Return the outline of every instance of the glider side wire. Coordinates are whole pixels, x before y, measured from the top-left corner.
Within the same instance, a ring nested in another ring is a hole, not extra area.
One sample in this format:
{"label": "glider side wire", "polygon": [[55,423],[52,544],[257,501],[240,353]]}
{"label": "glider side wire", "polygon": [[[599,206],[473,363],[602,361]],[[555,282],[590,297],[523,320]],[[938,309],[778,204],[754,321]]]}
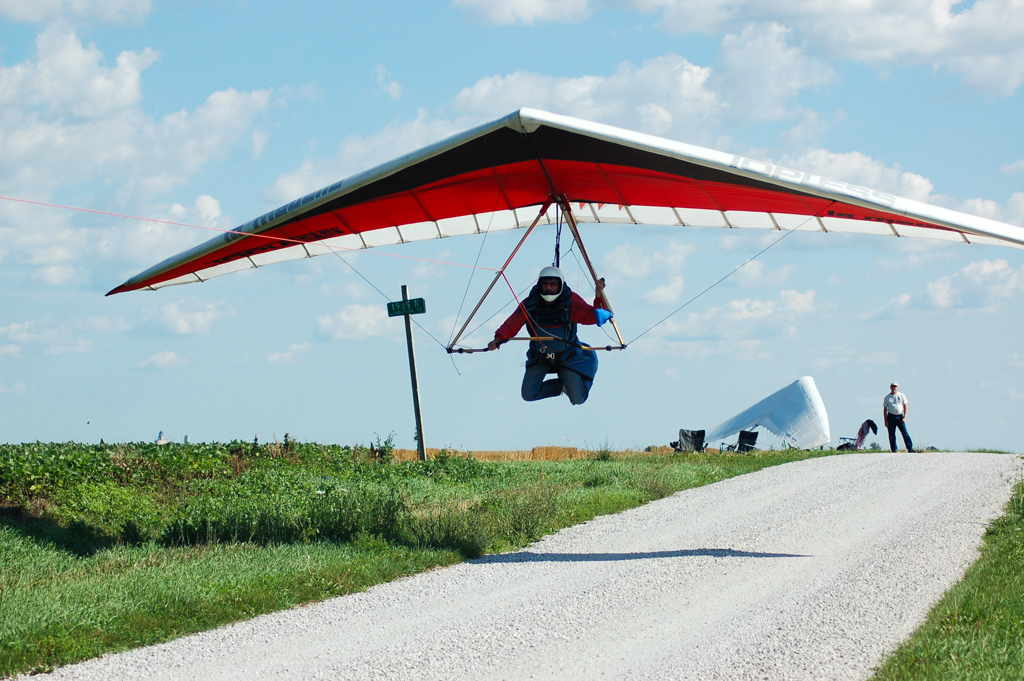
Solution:
{"label": "glider side wire", "polygon": [[[4,200],[41,206],[135,220],[139,221],[173,225],[224,233],[234,231],[227,229],[118,213],[4,196],[0,196],[0,200]],[[344,248],[328,244],[321,240],[313,243],[319,243],[325,247],[382,296],[386,300],[390,301],[390,297],[359,271],[341,255],[341,251],[360,251],[365,249]],[[381,251],[369,251],[373,254],[461,267],[472,267],[465,264],[389,253]],[[245,236],[294,243],[305,247],[309,242],[284,237],[259,234],[249,234]],[[447,347],[423,327],[420,323],[413,319],[416,325],[442,348]],[[484,267],[480,269],[492,269]]]}
{"label": "glider side wire", "polygon": [[[482,304],[500,278],[504,278],[505,270],[545,214],[551,204],[551,200],[547,200],[542,206],[537,216],[531,224],[522,238],[502,266],[497,271],[496,275],[475,307],[468,317],[456,336],[446,348],[449,353],[454,352],[453,348],[465,331],[470,322],[482,305]],[[509,286],[510,290],[514,290],[506,277],[506,282]]]}
{"label": "glider side wire", "polygon": [[666,321],[693,302],[718,285],[793,233],[799,231],[800,227],[813,219],[818,221],[820,214],[827,211],[830,206],[835,205],[837,201],[832,201],[829,205],[822,209],[818,214],[807,216],[805,220],[794,228],[787,230],[778,229],[781,233],[778,238],[760,251],[752,256],[715,282],[710,285],[630,341],[630,343],[634,343],[649,332]]}
{"label": "glider side wire", "polygon": [[778,238],[760,251],[732,269],[731,271],[707,287],[703,290],[647,329],[631,340],[630,344],[636,343],[641,338],[656,327],[660,325],[727,279],[751,262],[786,238],[797,230],[785,230]]}
{"label": "glider side wire", "polygon": [[[787,232],[753,256],[716,281],[692,298],[631,340],[630,343],[634,343],[655,328],[663,323],[716,286],[724,281],[778,243],[796,229]],[[699,188],[712,204],[716,206],[730,229],[734,229],[727,217],[723,208],[707,190],[701,181],[687,172],[686,176]],[[806,218],[803,224],[813,218],[817,218],[817,214]],[[834,205],[834,201],[829,205]]]}
{"label": "glider side wire", "polygon": [[467,336],[471,336],[482,328],[514,302],[518,305],[520,298],[525,296],[533,285],[533,282],[531,282],[518,292],[512,291],[512,298],[489,316],[468,332]]}
{"label": "glider side wire", "polygon": [[[382,296],[385,300],[390,302],[390,297],[386,294],[371,281],[359,271],[338,252],[331,248],[331,252],[340,260]],[[443,349],[446,346],[410,315],[408,315],[411,321],[422,331]]]}
{"label": "glider side wire", "polygon": [[61,209],[129,219],[148,222],[201,229],[220,232],[226,232],[230,230],[179,222],[118,213],[65,205],[5,196],[0,196],[0,200],[8,201]]}
{"label": "glider side wire", "polygon": [[[494,271],[494,268],[442,260],[398,254],[375,249],[353,248],[328,244],[325,240],[307,241],[281,236],[277,236],[258,233],[241,233],[240,238],[253,238],[277,241],[303,246],[313,243],[319,243],[332,252],[354,252],[365,251],[369,254],[457,267],[474,268]],[[146,222],[186,227],[221,233],[233,233],[236,229],[228,229],[119,213],[53,203],[43,202],[13,197],[0,196],[0,200],[15,202],[79,212],[82,212]],[[254,265],[255,269],[266,265]]]}
{"label": "glider side wire", "polygon": [[[498,184],[499,194],[496,198],[489,217],[487,227],[483,232],[483,237],[461,301],[449,335],[449,347],[454,344],[453,338],[455,334],[455,329],[464,307],[473,279],[490,231],[499,204],[503,199],[506,209],[513,210],[506,194],[505,185],[512,168],[513,161],[509,161],[505,168],[504,175],[500,175],[496,170],[497,166],[494,162],[494,157],[490,147],[485,138],[484,143],[495,179]],[[475,223],[479,233],[480,229],[479,222]],[[491,315],[484,323],[495,316]],[[481,327],[477,326],[471,334]]]}

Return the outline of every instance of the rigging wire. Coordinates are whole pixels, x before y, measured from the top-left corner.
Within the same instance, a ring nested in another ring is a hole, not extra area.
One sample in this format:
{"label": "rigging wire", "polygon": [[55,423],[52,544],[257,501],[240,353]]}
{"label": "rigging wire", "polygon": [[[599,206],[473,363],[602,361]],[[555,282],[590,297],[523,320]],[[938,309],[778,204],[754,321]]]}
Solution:
{"label": "rigging wire", "polygon": [[[185,227],[215,232],[219,234],[236,233],[242,238],[265,239],[303,246],[313,243],[318,243],[333,253],[346,252],[363,252],[370,255],[383,256],[449,266],[496,271],[496,269],[484,266],[393,253],[373,248],[352,248],[329,244],[325,241],[306,241],[273,234],[237,232],[236,230],[154,218],[67,205],[37,201],[0,195],[0,200],[66,210],[161,224]],[[265,266],[260,264],[254,268]]]}
{"label": "rigging wire", "polygon": [[[493,271],[495,269],[481,266],[476,262],[471,266],[466,264],[390,253],[378,250],[343,248],[329,244],[322,240],[317,242],[308,242],[285,237],[260,234],[244,234],[245,237],[269,239],[303,245],[310,243],[320,243],[390,303],[390,297],[359,271],[341,255],[341,251],[362,251],[372,254],[426,262],[472,268],[474,272],[478,269]],[[0,196],[1,200],[99,215],[199,229],[221,233],[229,233],[235,230],[153,218],[46,202],[5,196]],[[447,347],[413,318],[413,323],[442,348]]]}
{"label": "rigging wire", "polygon": [[646,334],[663,323],[689,305],[698,299],[764,253],[798,230],[792,229],[783,232],[781,236],[757,253],[752,256],[703,290],[647,329],[629,341],[628,345],[635,343]]}
{"label": "rigging wire", "polygon": [[556,268],[560,268],[560,242],[562,227],[562,212],[559,206],[556,205],[556,229],[553,265]]}
{"label": "rigging wire", "polygon": [[483,238],[475,260],[457,312],[453,320],[453,324],[448,341],[449,346],[455,335],[457,325],[463,309],[484,248],[500,201],[505,196],[504,191],[505,184],[511,172],[512,164],[510,163],[506,165],[504,176],[499,181],[499,185],[502,190],[496,198],[488,220],[487,228],[483,232]]}
{"label": "rigging wire", "polygon": [[[332,253],[355,273],[375,290],[386,300],[390,302],[391,298],[360,272],[338,252],[332,249]],[[420,323],[410,316],[411,321],[422,331],[436,343],[443,348],[447,347],[425,328]]]}
{"label": "rigging wire", "polygon": [[530,282],[517,293],[513,291],[513,297],[510,299],[487,318],[466,334],[467,337],[478,331],[513,303],[518,303],[519,300],[523,298],[529,289],[531,289],[535,282]]}

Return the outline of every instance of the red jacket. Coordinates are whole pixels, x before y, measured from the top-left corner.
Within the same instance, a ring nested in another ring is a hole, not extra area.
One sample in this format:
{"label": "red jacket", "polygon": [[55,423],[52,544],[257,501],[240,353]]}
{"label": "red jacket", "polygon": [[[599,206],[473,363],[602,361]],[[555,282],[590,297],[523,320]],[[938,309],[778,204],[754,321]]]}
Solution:
{"label": "red jacket", "polygon": [[[594,308],[605,308],[600,296],[595,297],[594,305],[590,305],[574,292],[570,296],[570,317],[573,322],[586,325],[596,325],[597,321],[594,312]],[[526,323],[527,319],[521,304],[516,309],[495,332],[494,339],[499,342],[514,337]]]}

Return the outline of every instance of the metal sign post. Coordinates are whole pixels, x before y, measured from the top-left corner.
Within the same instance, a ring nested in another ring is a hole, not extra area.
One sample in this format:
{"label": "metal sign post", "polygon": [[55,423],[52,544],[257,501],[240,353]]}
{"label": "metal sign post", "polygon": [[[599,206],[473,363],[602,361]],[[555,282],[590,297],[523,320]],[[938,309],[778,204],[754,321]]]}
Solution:
{"label": "metal sign post", "polygon": [[410,315],[425,313],[425,302],[423,298],[409,300],[408,296],[407,285],[402,285],[402,302],[389,302],[387,307],[389,317],[404,316],[410,368],[412,389],[416,426],[416,435],[419,460],[426,461],[426,456],[420,405],[418,383],[411,322]]}

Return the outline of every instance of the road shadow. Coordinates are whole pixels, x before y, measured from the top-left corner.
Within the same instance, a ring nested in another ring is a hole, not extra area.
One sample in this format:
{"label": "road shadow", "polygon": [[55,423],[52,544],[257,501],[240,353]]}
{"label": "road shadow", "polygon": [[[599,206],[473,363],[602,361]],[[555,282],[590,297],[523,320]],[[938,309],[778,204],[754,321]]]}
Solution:
{"label": "road shadow", "polygon": [[473,563],[521,563],[544,562],[580,562],[642,560],[665,558],[684,558],[703,557],[726,558],[802,558],[811,556],[802,554],[754,552],[728,549],[702,548],[698,549],[644,552],[610,553],[549,553],[526,551],[485,556],[471,561]]}

